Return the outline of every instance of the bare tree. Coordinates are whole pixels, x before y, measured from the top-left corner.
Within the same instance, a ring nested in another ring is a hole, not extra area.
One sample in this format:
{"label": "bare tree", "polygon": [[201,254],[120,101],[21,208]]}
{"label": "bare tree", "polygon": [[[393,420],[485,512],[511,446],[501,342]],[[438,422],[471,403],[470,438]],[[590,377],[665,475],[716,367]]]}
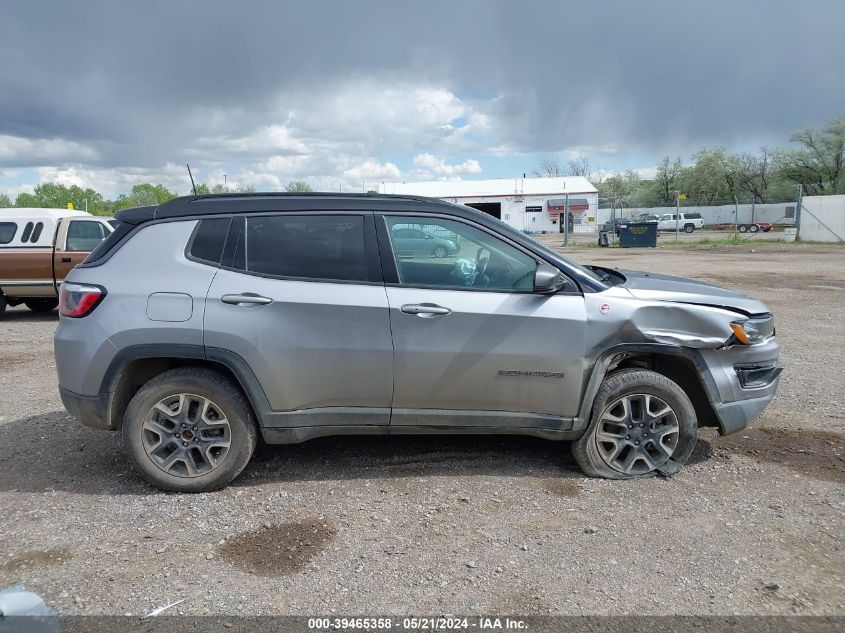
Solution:
{"label": "bare tree", "polygon": [[803,147],[797,150],[780,152],[777,161],[784,176],[793,182],[803,184],[808,193],[812,195],[845,192],[845,116],[830,121],[823,131],[812,129],[804,130],[793,135],[791,140]]}
{"label": "bare tree", "polygon": [[538,168],[534,170],[534,174],[539,177],[559,177],[565,175],[563,168],[557,159],[548,158],[542,160]]}
{"label": "bare tree", "polygon": [[590,162],[588,158],[582,156],[581,158],[573,159],[568,162],[568,171],[566,175],[573,176],[581,176],[589,178],[591,174]]}
{"label": "bare tree", "polygon": [[744,153],[739,158],[737,175],[739,187],[761,203],[767,202],[768,193],[770,181],[773,175],[774,163],[772,154],[765,146],[758,155]]}

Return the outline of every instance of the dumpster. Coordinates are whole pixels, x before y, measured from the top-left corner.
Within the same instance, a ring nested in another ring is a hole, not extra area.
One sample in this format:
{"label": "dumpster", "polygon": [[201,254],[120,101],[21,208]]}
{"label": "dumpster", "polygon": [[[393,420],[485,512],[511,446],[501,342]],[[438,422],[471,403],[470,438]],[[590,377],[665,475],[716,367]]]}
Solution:
{"label": "dumpster", "polygon": [[657,243],[657,232],[658,224],[654,222],[630,222],[619,225],[619,243],[621,247],[656,247]]}

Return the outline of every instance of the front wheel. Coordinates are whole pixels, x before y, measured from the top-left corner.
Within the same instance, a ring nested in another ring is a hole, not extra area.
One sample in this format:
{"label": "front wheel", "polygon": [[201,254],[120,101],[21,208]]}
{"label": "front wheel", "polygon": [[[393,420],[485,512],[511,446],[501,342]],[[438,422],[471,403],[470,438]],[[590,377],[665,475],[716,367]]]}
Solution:
{"label": "front wheel", "polygon": [[652,370],[621,370],[605,379],[594,401],[590,425],[582,437],[572,444],[573,457],[587,476],[619,479],[653,476],[659,471],[673,473],[689,459],[697,440],[697,419],[693,405],[683,390],[672,380]]}
{"label": "front wheel", "polygon": [[163,490],[181,492],[204,492],[222,488],[237,477],[250,460],[257,441],[256,421],[251,408],[239,388],[224,376],[206,369],[185,367],[166,371],[142,386],[129,403],[123,420],[123,435],[125,448],[135,465],[149,482]]}
{"label": "front wheel", "polygon": [[58,299],[50,298],[35,298],[25,300],[24,303],[28,309],[34,312],[48,312],[54,310],[58,305]]}
{"label": "front wheel", "polygon": [[753,224],[751,225],[750,225],[749,229],[751,233],[755,233],[759,232],[760,228],[758,225],[754,224]]}
{"label": "front wheel", "polygon": [[440,245],[442,246],[437,246],[433,251],[433,256],[436,258],[442,258],[446,257],[447,253],[447,249],[444,246]]}

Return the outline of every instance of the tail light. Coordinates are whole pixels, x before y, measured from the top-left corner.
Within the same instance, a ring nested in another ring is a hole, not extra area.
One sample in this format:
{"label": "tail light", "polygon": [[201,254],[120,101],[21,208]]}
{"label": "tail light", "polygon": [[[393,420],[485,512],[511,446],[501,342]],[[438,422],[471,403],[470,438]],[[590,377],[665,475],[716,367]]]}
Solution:
{"label": "tail light", "polygon": [[60,315],[67,317],[76,318],[84,317],[91,313],[94,309],[103,299],[107,293],[104,287],[90,284],[78,284],[66,282],[61,284],[60,295]]}

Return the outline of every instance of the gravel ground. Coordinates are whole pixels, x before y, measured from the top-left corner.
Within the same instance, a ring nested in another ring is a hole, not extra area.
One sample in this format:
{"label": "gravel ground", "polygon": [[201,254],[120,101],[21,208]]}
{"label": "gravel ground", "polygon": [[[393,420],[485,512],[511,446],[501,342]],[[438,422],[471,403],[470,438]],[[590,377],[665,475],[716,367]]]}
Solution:
{"label": "gravel ground", "polygon": [[845,614],[843,538],[845,413],[845,337],[841,324],[845,301],[845,249],[771,244],[765,247],[670,250],[577,249],[580,260],[690,276],[732,287],[764,299],[775,312],[785,369],[777,398],[748,432],[723,438],[706,429],[690,464],[673,478],[621,482],[585,479],[577,470],[565,444],[511,437],[328,438],[290,447],[260,447],[243,476],[225,491],[189,496],[162,493],[145,484],[126,463],[118,435],[82,427],[64,413],[57,393],[51,339],[58,318],[10,309],[0,327],[0,587],[23,582],[63,614],[139,614],[184,598],[172,614],[441,614]]}

